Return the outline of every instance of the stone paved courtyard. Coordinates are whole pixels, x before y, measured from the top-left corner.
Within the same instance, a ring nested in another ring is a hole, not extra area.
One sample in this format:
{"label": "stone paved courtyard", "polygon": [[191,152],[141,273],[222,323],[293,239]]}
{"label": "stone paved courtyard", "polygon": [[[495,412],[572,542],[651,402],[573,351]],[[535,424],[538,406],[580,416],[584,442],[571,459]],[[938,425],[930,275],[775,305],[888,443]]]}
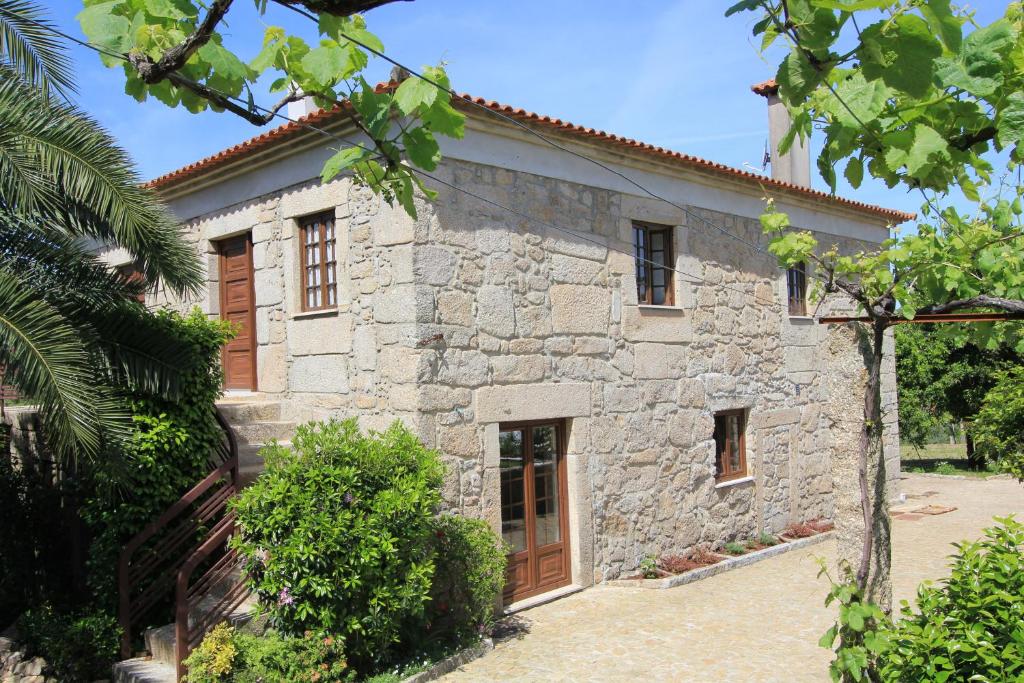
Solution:
{"label": "stone paved courtyard", "polygon": [[[664,591],[599,586],[520,614],[528,633],[498,644],[495,651],[442,679],[451,683],[473,681],[827,681],[828,652],[816,646],[818,638],[831,622],[831,613],[823,605],[826,583],[817,577],[816,556],[835,557],[834,540],[800,551],[796,551],[698,582]],[[906,475],[901,484],[909,503],[955,506],[958,510],[943,515],[897,518],[894,522],[894,599],[912,599],[919,581],[943,577],[951,542],[977,537],[993,516],[1015,513],[1024,518],[1024,487],[1012,480],[972,480]]]}

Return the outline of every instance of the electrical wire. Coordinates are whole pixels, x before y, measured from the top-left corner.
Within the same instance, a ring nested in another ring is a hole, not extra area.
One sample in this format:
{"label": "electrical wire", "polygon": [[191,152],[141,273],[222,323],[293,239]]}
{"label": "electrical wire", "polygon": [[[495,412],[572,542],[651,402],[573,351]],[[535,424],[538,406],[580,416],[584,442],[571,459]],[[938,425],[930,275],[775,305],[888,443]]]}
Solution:
{"label": "electrical wire", "polygon": [[[710,283],[702,276],[665,265],[637,256],[633,253],[618,249],[586,234],[559,226],[549,221],[535,217],[444,180],[423,170],[407,165],[408,170],[496,208],[534,223],[597,245],[616,253],[625,255],[639,263],[644,263],[689,278],[690,284],[700,284],[734,291],[766,305],[782,307],[781,301],[764,299],[751,292],[722,283],[714,284]],[[289,122],[346,145],[374,154],[375,150],[304,121],[296,119],[208,86],[203,86],[216,93],[244,106],[251,107],[285,121]],[[127,62],[127,57],[81,39],[52,27],[46,26],[48,30],[81,46],[107,56]],[[751,248],[765,255],[763,250],[744,241]],[[194,81],[178,74],[181,79],[198,86]],[[31,23],[36,23],[31,20],[25,19]]]}

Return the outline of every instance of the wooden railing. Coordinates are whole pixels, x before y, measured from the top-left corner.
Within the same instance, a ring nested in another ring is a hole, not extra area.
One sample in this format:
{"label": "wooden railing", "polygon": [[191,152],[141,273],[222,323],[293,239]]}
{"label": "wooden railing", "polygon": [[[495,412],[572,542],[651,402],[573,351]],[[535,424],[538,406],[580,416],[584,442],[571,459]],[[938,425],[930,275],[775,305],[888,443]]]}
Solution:
{"label": "wooden railing", "polygon": [[[123,658],[131,657],[134,630],[145,623],[155,605],[173,598],[175,602],[176,650],[179,680],[183,673],[181,662],[206,631],[225,617],[244,600],[246,593],[242,579],[234,573],[237,565],[234,552],[227,545],[236,525],[227,504],[237,492],[239,484],[237,443],[230,427],[218,410],[216,417],[224,435],[221,443],[209,459],[212,472],[166,510],[161,516],[128,542],[122,551],[119,563],[119,620],[122,631],[121,649]],[[215,587],[223,588],[225,582],[229,584],[224,594],[201,619],[195,619],[195,606]],[[192,584],[192,575],[201,568],[199,579]],[[196,621],[190,628],[190,618]]]}

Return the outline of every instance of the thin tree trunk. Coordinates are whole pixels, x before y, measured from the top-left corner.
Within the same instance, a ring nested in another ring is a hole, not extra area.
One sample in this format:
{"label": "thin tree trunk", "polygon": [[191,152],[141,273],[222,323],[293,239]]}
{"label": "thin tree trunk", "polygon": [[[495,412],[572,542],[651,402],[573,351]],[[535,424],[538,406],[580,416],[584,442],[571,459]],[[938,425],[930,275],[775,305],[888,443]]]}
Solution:
{"label": "thin tree trunk", "polygon": [[879,506],[878,493],[882,496],[881,506],[885,513],[885,481],[884,453],[879,452],[879,466],[875,468],[875,500],[873,504],[869,483],[869,462],[872,452],[882,449],[881,378],[885,325],[884,321],[876,320],[871,324],[870,356],[868,360],[868,373],[864,398],[864,423],[862,428],[858,466],[858,475],[864,524],[864,532],[860,562],[856,575],[858,586],[867,591],[874,543],[874,516]]}

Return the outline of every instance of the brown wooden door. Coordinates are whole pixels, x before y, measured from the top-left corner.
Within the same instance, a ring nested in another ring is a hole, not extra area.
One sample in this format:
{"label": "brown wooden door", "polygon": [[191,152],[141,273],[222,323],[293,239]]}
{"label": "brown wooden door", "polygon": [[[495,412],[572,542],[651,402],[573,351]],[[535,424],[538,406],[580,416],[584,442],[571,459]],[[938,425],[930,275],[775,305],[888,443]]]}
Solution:
{"label": "brown wooden door", "polygon": [[256,376],[256,354],[255,317],[251,233],[219,241],[220,265],[220,293],[221,317],[235,324],[238,335],[225,346],[222,356],[225,388],[230,389],[255,391],[257,387]]}
{"label": "brown wooden door", "polygon": [[504,599],[508,603],[536,595],[568,584],[571,580],[566,502],[567,493],[564,422],[536,422],[500,425],[502,536],[510,547]]}

